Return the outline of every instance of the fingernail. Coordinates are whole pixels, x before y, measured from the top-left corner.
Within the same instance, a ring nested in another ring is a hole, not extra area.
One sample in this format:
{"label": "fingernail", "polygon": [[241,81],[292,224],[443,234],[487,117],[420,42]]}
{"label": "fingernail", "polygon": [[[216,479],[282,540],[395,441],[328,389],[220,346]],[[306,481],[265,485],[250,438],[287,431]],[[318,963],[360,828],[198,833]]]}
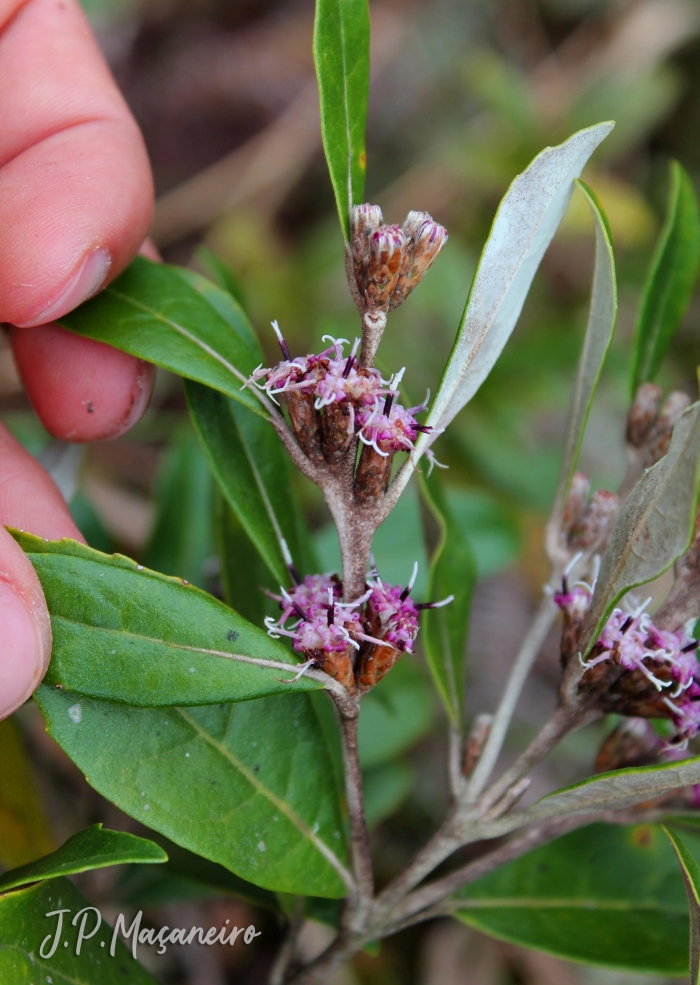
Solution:
{"label": "fingernail", "polygon": [[155,368],[152,364],[140,361],[139,370],[131,392],[131,402],[127,413],[119,430],[110,435],[110,441],[118,438],[130,430],[140,419],[148,407],[152,395],[155,377]]}
{"label": "fingernail", "polygon": [[15,324],[21,328],[29,328],[45,324],[58,319],[72,310],[96,293],[105,281],[111,265],[111,258],[108,252],[102,248],[98,248],[87,255],[82,262],[77,272],[59,297],[39,314],[28,321]]}
{"label": "fingernail", "polygon": [[45,671],[45,656],[43,643],[37,626],[26,603],[7,582],[0,580],[0,678],[0,720],[12,713],[31,695],[39,683]]}

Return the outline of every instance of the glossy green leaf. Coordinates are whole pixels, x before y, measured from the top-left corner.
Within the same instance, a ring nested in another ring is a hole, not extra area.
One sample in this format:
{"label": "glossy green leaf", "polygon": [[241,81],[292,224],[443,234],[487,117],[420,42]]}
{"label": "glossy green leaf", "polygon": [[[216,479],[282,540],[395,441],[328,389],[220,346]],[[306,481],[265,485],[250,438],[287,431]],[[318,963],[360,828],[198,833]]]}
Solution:
{"label": "glossy green leaf", "polygon": [[287,546],[293,559],[298,559],[301,552],[289,485],[289,475],[285,452],[273,428],[258,416],[234,404],[214,389],[186,381],[185,386],[192,421],[212,470],[224,495],[279,586],[289,584],[290,576],[284,556],[283,541]]}
{"label": "glossy green leaf", "polygon": [[[544,149],[513,182],[501,202],[479,262],[457,337],[427,421],[433,427],[444,428],[473,396],[489,373],[513,331],[536,271],[566,211],[577,178],[591,155],[615,125],[607,121],[580,131],[559,146]],[[417,444],[419,452],[426,448],[431,439],[426,435],[420,437]]]}
{"label": "glossy green leaf", "polygon": [[621,507],[614,523],[580,641],[583,657],[589,652],[611,611],[626,592],[662,574],[687,548],[693,533],[698,501],[698,483],[700,475],[700,402],[687,409],[675,425],[668,454],[644,474]]}
{"label": "glossy green leaf", "polygon": [[[117,940],[114,957],[110,953],[112,930],[103,920],[94,936],[88,936],[95,925],[97,915],[92,911],[86,914],[85,938],[82,942],[79,956],[76,951],[82,916],[74,927],[72,921],[76,914],[90,904],[67,878],[60,878],[0,896],[0,980],[3,985],[115,985],[154,985],[154,981],[132,956],[121,941]],[[51,957],[43,958],[40,953],[49,954],[57,927],[58,916],[45,917],[59,909],[69,910],[63,917],[60,942]]]}
{"label": "glossy green leaf", "polygon": [[632,384],[633,392],[642,383],[653,379],[684,316],[689,304],[700,264],[700,218],[697,200],[691,179],[678,161],[672,161],[670,169],[670,187],[665,221],[646,278],[636,330]]}
{"label": "glossy green leaf", "polygon": [[344,238],[350,241],[350,218],[353,205],[363,202],[366,163],[365,136],[369,87],[369,52],[370,24],[367,0],[316,0],[316,10],[313,47],[320,101],[322,138]]}
{"label": "glossy green leaf", "polygon": [[664,825],[663,830],[671,842],[679,862],[688,901],[690,936],[689,961],[691,985],[697,985],[700,981],[700,866],[678,834]]}
{"label": "glossy green leaf", "polygon": [[424,674],[404,656],[376,687],[364,697],[361,704],[358,739],[361,765],[366,770],[389,762],[415,744],[430,730],[434,720],[434,703],[430,688]]}
{"label": "glossy green leaf", "polygon": [[15,534],[39,575],[52,619],[53,656],[44,682],[79,694],[145,706],[193,705],[241,700],[320,687],[307,676],[290,685],[278,679],[291,676],[277,666],[266,668],[234,657],[262,659],[295,666],[289,650],[210,595],[179,580],[143,569],[121,555],[106,556],[73,541],[46,542],[30,535]]}
{"label": "glossy green leaf", "polygon": [[[537,849],[459,891],[458,897],[465,902],[456,915],[464,922],[492,936],[568,959],[646,974],[680,976],[688,973],[688,929],[687,904],[674,852],[658,826],[619,827],[596,824],[581,829]],[[690,836],[694,852],[700,850],[700,839]]]}
{"label": "glossy green leaf", "polygon": [[207,587],[206,566],[214,554],[212,520],[213,486],[211,473],[196,436],[188,426],[176,430],[167,452],[157,487],[157,514],[155,526],[141,557],[144,566],[168,575],[178,576],[201,588]]}
{"label": "glossy green leaf", "polygon": [[424,611],[422,621],[422,639],[429,668],[448,715],[454,726],[460,728],[463,716],[466,661],[466,643],[473,589],[476,581],[476,566],[469,543],[453,515],[436,470],[430,476],[422,473],[419,484],[425,502],[439,528],[439,538],[431,560],[427,591],[428,601],[440,601],[452,595],[454,600],[444,607]]}
{"label": "glossy green leaf", "polygon": [[560,478],[547,530],[547,548],[551,561],[557,557],[562,516],[579,455],[589,414],[604,362],[613,337],[617,313],[617,290],[612,241],[606,216],[592,190],[577,178],[575,183],[586,199],[594,219],[596,243],[595,262],[589,318],[569,408]]}
{"label": "glossy green leaf", "polygon": [[191,851],[223,865],[247,881],[275,891],[333,897],[343,896],[346,890],[344,834],[336,776],[324,733],[306,695],[292,694],[262,700],[195,708],[138,708],[81,698],[81,721],[70,714],[77,697],[42,685],[36,695],[50,734],[78,766],[95,789],[127,813]]}
{"label": "glossy green leaf", "polygon": [[168,855],[155,843],[128,833],[103,829],[102,825],[98,823],[70,837],[59,849],[35,861],[11,870],[0,876],[0,893],[38,881],[125,863],[162,863],[167,861]]}
{"label": "glossy green leaf", "polygon": [[241,389],[262,358],[253,333],[243,312],[231,296],[195,273],[177,267],[155,263],[139,255],[125,271],[102,292],[61,319],[59,324],[75,333],[104,342],[186,377],[206,384],[220,390],[258,413],[264,414],[261,404],[249,388]]}
{"label": "glossy green leaf", "polygon": [[539,822],[552,817],[624,808],[655,799],[670,791],[700,783],[700,756],[685,760],[669,762],[646,767],[631,767],[597,775],[546,796],[525,811],[509,814],[489,825],[489,836],[504,834],[526,824]]}

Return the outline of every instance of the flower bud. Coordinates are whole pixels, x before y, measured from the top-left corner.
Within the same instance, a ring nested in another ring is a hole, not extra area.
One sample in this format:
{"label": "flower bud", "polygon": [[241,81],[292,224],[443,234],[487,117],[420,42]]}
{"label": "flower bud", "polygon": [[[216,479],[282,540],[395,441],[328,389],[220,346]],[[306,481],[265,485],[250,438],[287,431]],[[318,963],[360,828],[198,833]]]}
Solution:
{"label": "flower bud", "polygon": [[607,542],[618,507],[619,500],[617,495],[607,490],[602,489],[596,491],[592,496],[589,504],[582,518],[572,529],[570,543],[572,548],[586,550],[595,549],[601,551]]}
{"label": "flower bud", "polygon": [[638,386],[628,417],[627,430],[627,441],[634,447],[640,448],[645,442],[658,414],[663,392],[661,388],[650,382]]}
{"label": "flower bud", "polygon": [[407,239],[398,279],[390,301],[390,311],[398,307],[418,284],[432,264],[448,238],[445,228],[434,221],[428,213],[413,211],[408,214],[403,226],[403,231]]}
{"label": "flower bud", "polygon": [[364,302],[370,254],[370,242],[372,234],[381,226],[383,221],[381,210],[377,205],[365,204],[353,207],[352,228],[352,263],[356,287]]}
{"label": "flower bud", "polygon": [[383,312],[388,310],[392,294],[398,279],[407,238],[398,225],[382,226],[373,233],[370,239],[369,259],[364,293],[368,308],[372,312]]}
{"label": "flower bud", "polygon": [[691,403],[689,396],[682,391],[674,391],[668,396],[659,413],[648,437],[648,446],[644,460],[644,467],[649,468],[662,459],[666,454],[670,445],[673,428],[676,422]]}
{"label": "flower bud", "polygon": [[659,736],[648,720],[641,718],[629,718],[621,720],[605,740],[597,755],[594,768],[595,774],[623,768],[650,765],[659,761],[665,746],[663,739]]}
{"label": "flower bud", "polygon": [[567,535],[582,518],[587,505],[590,489],[590,480],[584,473],[575,472],[572,478],[571,485],[562,516],[562,531]]}

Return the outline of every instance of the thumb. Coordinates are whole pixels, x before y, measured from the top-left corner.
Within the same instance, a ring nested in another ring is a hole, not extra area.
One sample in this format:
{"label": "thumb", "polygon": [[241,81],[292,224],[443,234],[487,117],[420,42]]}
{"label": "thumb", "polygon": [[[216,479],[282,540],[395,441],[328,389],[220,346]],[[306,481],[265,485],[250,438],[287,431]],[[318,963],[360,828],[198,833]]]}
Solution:
{"label": "thumb", "polygon": [[4,527],[11,526],[51,539],[66,537],[83,539],[72,520],[58,488],[34,458],[17,442],[4,425],[0,424],[0,720],[12,713],[29,697],[41,680],[48,666],[52,644],[50,617],[39,580],[29,559]]}
{"label": "thumb", "polygon": [[0,720],[10,714],[26,700],[39,684],[47,668],[51,650],[51,634],[50,619],[39,580],[28,558],[6,530],[0,527],[0,641]]}

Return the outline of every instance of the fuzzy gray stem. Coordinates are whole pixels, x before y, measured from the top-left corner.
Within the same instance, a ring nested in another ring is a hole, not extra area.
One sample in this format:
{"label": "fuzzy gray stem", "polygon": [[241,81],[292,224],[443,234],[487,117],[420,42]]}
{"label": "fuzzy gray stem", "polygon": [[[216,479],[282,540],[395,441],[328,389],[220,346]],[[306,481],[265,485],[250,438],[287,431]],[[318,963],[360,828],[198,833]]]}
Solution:
{"label": "fuzzy gray stem", "polygon": [[362,322],[362,341],[360,362],[362,367],[369,368],[373,366],[377,351],[386,326],[387,319],[386,314],[381,312],[374,314],[367,312],[364,316]]}
{"label": "fuzzy gray stem", "polygon": [[576,706],[562,705],[557,708],[535,738],[509,769],[488,789],[475,806],[475,812],[482,816],[487,812],[522,778],[544,759],[547,755],[567,734],[580,725],[594,713]]}
{"label": "fuzzy gray stem", "polygon": [[501,700],[492,722],[490,731],[478,761],[469,780],[466,796],[468,803],[474,802],[486,785],[496,763],[502,747],[519,698],[528,675],[553,623],[558,610],[551,597],[545,593],[542,599],[510,672]]}
{"label": "fuzzy gray stem", "polygon": [[368,916],[374,891],[374,885],[369,838],[365,815],[362,780],[359,758],[358,739],[359,699],[354,704],[354,713],[349,713],[336,704],[341,734],[346,792],[350,824],[352,861],[357,893],[350,896],[346,913],[350,929],[355,931],[360,928],[353,926],[358,923],[362,930]]}

